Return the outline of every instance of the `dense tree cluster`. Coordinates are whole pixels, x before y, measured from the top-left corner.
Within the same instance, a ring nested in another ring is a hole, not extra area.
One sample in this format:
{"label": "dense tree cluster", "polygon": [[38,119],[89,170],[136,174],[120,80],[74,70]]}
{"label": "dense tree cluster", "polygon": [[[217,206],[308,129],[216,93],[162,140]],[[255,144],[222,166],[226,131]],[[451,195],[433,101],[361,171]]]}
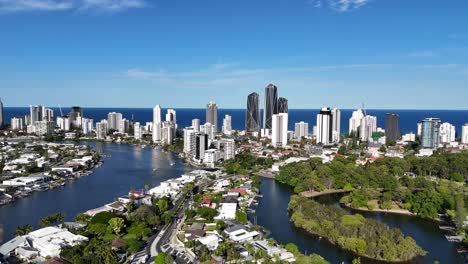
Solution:
{"label": "dense tree cluster", "polygon": [[[407,209],[422,217],[435,218],[438,213],[445,213],[449,210],[456,210],[456,197],[462,195],[462,200],[466,202],[467,196],[463,194],[464,185],[456,182],[463,181],[468,177],[468,151],[459,154],[437,153],[433,157],[419,158],[410,155],[404,159],[396,158],[382,158],[373,163],[361,166],[356,166],[354,157],[345,158],[339,157],[329,163],[323,164],[320,159],[314,158],[304,162],[294,163],[281,167],[280,172],[275,180],[293,187],[296,193],[307,191],[320,191],[328,189],[337,189],[354,190],[350,195],[344,198],[343,202],[356,208],[361,207],[369,207],[368,200],[378,200],[380,209],[390,209],[394,203],[403,209]],[[464,211],[459,210],[459,214],[464,215]]]}
{"label": "dense tree cluster", "polygon": [[224,165],[226,170],[229,174],[246,174],[250,172],[250,171],[254,172],[258,172],[262,169],[270,168],[274,162],[272,158],[260,158],[256,156],[249,152],[242,152],[237,155],[235,159],[226,161]]}
{"label": "dense tree cluster", "polygon": [[322,205],[316,201],[298,196],[292,196],[290,201],[289,208],[292,214],[291,218],[296,226],[305,230],[310,233],[326,238],[331,242],[353,252],[358,255],[365,256],[376,260],[393,261],[407,261],[425,254],[424,250],[419,247],[411,237],[405,237],[399,229],[391,229],[387,226],[375,220],[365,218],[359,214],[353,215],[347,214],[345,210],[338,207]]}

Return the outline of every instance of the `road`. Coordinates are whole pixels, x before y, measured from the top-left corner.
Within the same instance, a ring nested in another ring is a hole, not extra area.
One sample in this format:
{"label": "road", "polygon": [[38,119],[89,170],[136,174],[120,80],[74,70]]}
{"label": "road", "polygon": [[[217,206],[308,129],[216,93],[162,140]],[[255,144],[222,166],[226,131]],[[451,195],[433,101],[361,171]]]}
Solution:
{"label": "road", "polygon": [[[175,257],[175,263],[180,264],[184,264],[193,263],[188,256],[187,257],[183,251],[178,251],[170,246],[170,241],[173,234],[177,229],[177,220],[183,218],[185,211],[188,207],[190,203],[191,199],[187,199],[186,194],[181,197],[174,203],[175,207],[170,210],[171,214],[175,216],[172,222],[168,225],[167,225],[148,241],[148,245],[146,251],[150,257],[146,264],[154,263],[154,260],[158,253],[159,252],[165,252]],[[202,182],[194,187],[193,192],[198,186],[198,190],[202,190],[209,185],[214,183],[214,180],[210,180],[205,182]],[[183,200],[183,205],[176,211],[177,207]],[[228,176],[228,178],[233,176]]]}

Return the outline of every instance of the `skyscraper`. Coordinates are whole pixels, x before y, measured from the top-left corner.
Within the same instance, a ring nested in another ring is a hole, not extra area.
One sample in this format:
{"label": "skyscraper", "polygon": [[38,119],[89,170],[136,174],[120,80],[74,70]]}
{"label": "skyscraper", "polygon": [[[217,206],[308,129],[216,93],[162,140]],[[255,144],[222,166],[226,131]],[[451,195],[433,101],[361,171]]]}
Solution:
{"label": "skyscraper", "polygon": [[123,118],[121,113],[112,112],[108,114],[108,116],[107,123],[108,121],[107,128],[109,130],[113,130],[118,131],[120,127],[121,122]]}
{"label": "skyscraper", "polygon": [[331,110],[332,118],[332,139],[331,139],[333,143],[337,143],[340,141],[341,127],[341,112],[339,109],[335,108]]}
{"label": "skyscraper", "polygon": [[225,115],[224,119],[223,120],[222,132],[225,134],[230,134],[232,130],[232,117],[229,115]]}
{"label": "skyscraper", "polygon": [[397,114],[387,113],[386,116],[385,133],[386,137],[386,141],[387,143],[391,142],[395,142],[400,138],[399,123],[399,115]]}
{"label": "skyscraper", "polygon": [[3,109],[3,103],[0,97],[0,128],[2,128],[4,124]]}
{"label": "skyscraper", "polygon": [[330,145],[332,141],[332,125],[333,127],[332,120],[333,120],[332,116],[332,112],[330,108],[326,107],[323,107],[317,116],[317,136],[316,140],[317,144]]}
{"label": "skyscraper", "polygon": [[288,113],[288,101],[287,99],[283,97],[279,97],[278,100],[278,113]]}
{"label": "skyscraper", "polygon": [[192,146],[194,137],[193,138],[194,133],[196,133],[195,129],[192,127],[188,127],[183,129],[184,140],[184,144],[183,151],[186,155],[190,155],[192,150]]}
{"label": "skyscraper", "polygon": [[309,128],[309,124],[305,122],[302,121],[298,123],[295,123],[295,132],[294,134],[296,138],[298,138],[307,137],[308,135]]}
{"label": "skyscraper", "polygon": [[54,111],[52,109],[48,108],[43,108],[42,116],[42,120],[45,121],[53,121],[54,119]]}
{"label": "skyscraper", "polygon": [[23,119],[22,117],[15,117],[11,119],[11,129],[16,131],[19,130],[23,130],[24,126]]}
{"label": "skyscraper", "polygon": [[215,130],[215,132],[217,132],[218,124],[218,107],[216,103],[212,101],[210,101],[206,106],[206,122],[204,123],[209,123],[213,125]]}
{"label": "skyscraper", "polygon": [[83,114],[83,110],[81,107],[77,106],[73,106],[70,113],[69,114],[69,120],[72,127],[81,127],[82,123]]}
{"label": "skyscraper", "polygon": [[455,126],[454,126],[449,123],[445,122],[440,125],[440,143],[444,143],[442,144],[453,142],[455,141],[456,130]]}
{"label": "skyscraper", "polygon": [[101,122],[97,122],[96,125],[96,137],[99,141],[100,140],[106,139],[106,137],[108,129],[108,124],[107,120],[101,120]]}
{"label": "skyscraper", "polygon": [[38,105],[34,106],[31,105],[30,108],[30,115],[31,117],[30,124],[34,126],[36,122],[41,121],[42,121],[43,111],[43,107]]}
{"label": "skyscraper", "polygon": [[272,129],[272,117],[273,115],[278,113],[278,107],[277,92],[277,88],[274,84],[269,84],[265,89],[264,114],[263,128],[266,129]]}
{"label": "skyscraper", "polygon": [[438,148],[440,141],[440,128],[441,120],[438,118],[427,118],[422,121],[421,132],[421,144],[423,148],[427,148],[434,149]]}
{"label": "skyscraper", "polygon": [[468,144],[468,123],[467,123],[462,126],[462,132],[461,143],[464,144]]}
{"label": "skyscraper", "polygon": [[192,122],[192,126],[195,132],[200,132],[200,119],[193,119]]}
{"label": "skyscraper", "polygon": [[161,109],[160,105],[156,105],[153,109],[153,118],[152,137],[153,143],[159,143],[161,140]]}
{"label": "skyscraper", "polygon": [[276,114],[272,116],[272,145],[275,147],[285,147],[287,144],[288,121],[288,114],[286,113],[279,113],[281,114]]}
{"label": "skyscraper", "polygon": [[259,97],[258,93],[253,93],[249,94],[247,98],[246,120],[246,128],[245,128],[247,132],[258,132],[260,129],[260,116],[259,101]]}
{"label": "skyscraper", "polygon": [[166,120],[167,122],[171,122],[175,124],[177,123],[176,112],[174,109],[168,109],[166,115]]}
{"label": "skyscraper", "polygon": [[361,123],[359,127],[359,131],[360,140],[363,141],[369,141],[372,137],[373,133],[377,131],[377,117],[368,115],[366,115],[361,119]]}
{"label": "skyscraper", "polygon": [[349,132],[350,136],[352,134],[356,135],[359,131],[359,127],[361,124],[361,119],[364,118],[364,114],[361,108],[352,113],[352,116],[349,121]]}

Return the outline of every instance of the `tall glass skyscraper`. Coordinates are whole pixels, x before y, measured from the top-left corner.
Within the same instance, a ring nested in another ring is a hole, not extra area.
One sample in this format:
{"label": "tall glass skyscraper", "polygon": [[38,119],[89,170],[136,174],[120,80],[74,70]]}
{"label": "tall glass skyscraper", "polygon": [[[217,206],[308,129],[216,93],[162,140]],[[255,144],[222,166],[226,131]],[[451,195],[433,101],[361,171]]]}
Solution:
{"label": "tall glass skyscraper", "polygon": [[385,134],[387,143],[391,142],[395,142],[399,139],[400,135],[399,128],[399,118],[398,114],[387,113],[386,116]]}
{"label": "tall glass skyscraper", "polygon": [[206,123],[210,123],[213,125],[214,125],[215,132],[217,132],[218,126],[218,107],[216,103],[211,101],[207,104],[206,109]]}
{"label": "tall glass skyscraper", "polygon": [[427,118],[422,121],[421,136],[421,144],[423,148],[426,148],[437,149],[439,145],[440,139],[440,130],[441,120],[438,118]]}
{"label": "tall glass skyscraper", "polygon": [[279,97],[278,102],[278,113],[288,113],[288,101],[287,99],[283,97]]}
{"label": "tall glass skyscraper", "polygon": [[259,94],[254,92],[254,93],[249,94],[247,98],[246,119],[246,131],[249,132],[256,132],[260,131],[260,119],[259,98]]}
{"label": "tall glass skyscraper", "polygon": [[265,89],[265,98],[264,117],[263,128],[266,129],[272,129],[272,117],[273,115],[278,113],[278,103],[277,88],[274,84],[269,84]]}

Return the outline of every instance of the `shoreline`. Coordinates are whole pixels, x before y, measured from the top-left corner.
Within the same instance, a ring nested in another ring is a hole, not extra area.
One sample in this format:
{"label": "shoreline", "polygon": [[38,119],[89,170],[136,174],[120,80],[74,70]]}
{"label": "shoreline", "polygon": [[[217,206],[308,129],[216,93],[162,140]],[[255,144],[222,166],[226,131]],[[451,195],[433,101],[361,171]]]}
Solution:
{"label": "shoreline", "polygon": [[366,255],[357,253],[357,252],[347,249],[332,241],[327,237],[323,237],[317,234],[308,231],[303,228],[299,227],[298,228],[292,220],[291,221],[294,225],[294,227],[300,230],[306,234],[310,236],[318,238],[320,240],[325,240],[326,242],[339,249],[349,253],[357,257],[366,259],[367,260],[374,261],[380,263],[394,263],[396,264],[411,263],[415,260],[421,257],[424,257],[424,255],[418,255],[408,260],[398,260],[400,261],[394,260],[382,260],[376,259]]}
{"label": "shoreline", "polygon": [[330,189],[323,191],[319,192],[313,191],[305,191],[298,194],[301,196],[307,198],[313,198],[326,195],[343,193],[347,193],[352,192],[347,190],[341,189]]}

